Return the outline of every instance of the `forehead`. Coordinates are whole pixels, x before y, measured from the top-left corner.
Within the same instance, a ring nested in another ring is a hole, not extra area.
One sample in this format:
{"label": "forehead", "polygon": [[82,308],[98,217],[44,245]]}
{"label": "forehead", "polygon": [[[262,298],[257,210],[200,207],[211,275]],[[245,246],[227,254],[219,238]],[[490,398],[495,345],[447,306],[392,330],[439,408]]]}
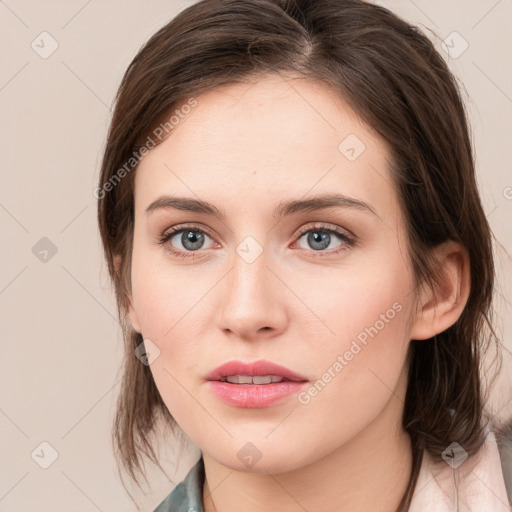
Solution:
{"label": "forehead", "polygon": [[360,198],[383,211],[397,208],[397,200],[389,169],[389,153],[384,142],[373,129],[362,122],[348,104],[323,84],[295,76],[269,75],[249,84],[234,84],[217,88],[196,97],[197,104],[188,115],[183,116],[168,138],[145,156],[137,169],[135,184],[137,209],[142,208],[161,194],[194,195],[218,205],[240,199],[240,205],[253,209],[256,205],[277,199],[302,197],[309,193],[338,192]]}

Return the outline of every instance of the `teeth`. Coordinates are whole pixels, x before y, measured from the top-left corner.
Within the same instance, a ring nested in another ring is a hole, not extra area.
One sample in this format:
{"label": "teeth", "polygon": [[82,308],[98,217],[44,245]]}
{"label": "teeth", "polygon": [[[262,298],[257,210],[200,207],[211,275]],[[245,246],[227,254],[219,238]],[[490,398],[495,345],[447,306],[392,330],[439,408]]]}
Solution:
{"label": "teeth", "polygon": [[232,375],[234,376],[227,376],[222,378],[221,381],[227,382],[235,384],[267,384],[279,382],[283,381],[284,379],[283,377],[270,375],[260,376]]}
{"label": "teeth", "polygon": [[268,384],[272,382],[272,376],[254,376],[252,379],[253,383],[256,384]]}
{"label": "teeth", "polygon": [[[237,376],[228,376],[226,381],[239,384],[252,384],[252,377],[250,376],[239,375]],[[233,379],[235,380],[230,380]]]}

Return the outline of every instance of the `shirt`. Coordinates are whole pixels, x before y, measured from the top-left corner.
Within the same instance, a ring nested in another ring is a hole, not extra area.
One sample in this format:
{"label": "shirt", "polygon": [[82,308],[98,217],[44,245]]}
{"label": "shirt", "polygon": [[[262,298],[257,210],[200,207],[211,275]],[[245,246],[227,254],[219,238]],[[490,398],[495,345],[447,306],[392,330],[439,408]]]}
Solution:
{"label": "shirt", "polygon": [[[424,451],[420,470],[408,512],[510,512],[512,508],[507,495],[503,471],[497,443],[493,431],[488,431],[484,444],[476,456],[471,460],[471,464],[464,464],[464,452],[459,445],[452,443],[443,454],[447,464],[434,464],[428,452]],[[153,512],[204,512],[202,498],[205,475],[203,457],[189,471],[184,480],[176,486]]]}

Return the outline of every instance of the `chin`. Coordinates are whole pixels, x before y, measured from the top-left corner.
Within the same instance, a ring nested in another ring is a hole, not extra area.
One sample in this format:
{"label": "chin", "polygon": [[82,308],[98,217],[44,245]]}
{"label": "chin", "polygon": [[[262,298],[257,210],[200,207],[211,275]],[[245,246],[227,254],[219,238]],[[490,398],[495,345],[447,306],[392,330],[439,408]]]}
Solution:
{"label": "chin", "polygon": [[305,447],[301,446],[299,451],[296,447],[296,443],[286,445],[283,439],[270,440],[254,436],[252,441],[246,441],[247,437],[230,440],[228,445],[221,446],[217,445],[214,450],[204,450],[208,455],[219,463],[235,471],[264,474],[277,474],[284,473],[298,469],[314,461],[307,454]]}

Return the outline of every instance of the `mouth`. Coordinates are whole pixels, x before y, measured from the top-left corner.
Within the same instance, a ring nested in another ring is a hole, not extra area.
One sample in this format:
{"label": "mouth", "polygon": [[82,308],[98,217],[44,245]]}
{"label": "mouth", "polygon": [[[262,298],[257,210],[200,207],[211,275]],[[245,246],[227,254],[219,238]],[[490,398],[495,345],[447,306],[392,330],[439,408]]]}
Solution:
{"label": "mouth", "polygon": [[219,381],[222,382],[228,382],[234,384],[255,384],[262,385],[286,381],[284,380],[289,380],[281,376],[269,375],[263,376],[233,375],[220,378]]}
{"label": "mouth", "polygon": [[285,381],[302,382],[309,381],[306,377],[291,370],[283,366],[264,360],[260,360],[248,363],[234,360],[223,364],[211,371],[205,378],[206,380],[228,382],[235,384],[254,384],[263,385]]}
{"label": "mouth", "polygon": [[285,367],[263,360],[250,363],[245,363],[238,361],[231,361],[216,368],[205,377],[210,388],[216,396],[229,405],[245,408],[263,408],[281,402],[286,398],[297,393],[309,382],[307,378]]}

